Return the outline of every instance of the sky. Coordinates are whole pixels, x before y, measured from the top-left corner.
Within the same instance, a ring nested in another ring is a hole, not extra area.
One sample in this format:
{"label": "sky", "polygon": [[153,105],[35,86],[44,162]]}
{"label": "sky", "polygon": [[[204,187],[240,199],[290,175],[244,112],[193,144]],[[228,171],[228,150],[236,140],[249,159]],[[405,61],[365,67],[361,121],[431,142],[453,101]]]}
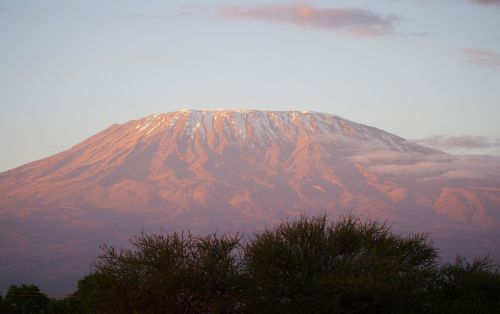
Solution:
{"label": "sky", "polygon": [[309,110],[331,113],[454,153],[467,154],[500,154],[500,0],[384,0],[224,1],[110,0],[106,1],[0,0],[0,171],[4,171],[64,150],[109,126],[156,113],[188,108],[198,109],[237,108],[276,110]]}

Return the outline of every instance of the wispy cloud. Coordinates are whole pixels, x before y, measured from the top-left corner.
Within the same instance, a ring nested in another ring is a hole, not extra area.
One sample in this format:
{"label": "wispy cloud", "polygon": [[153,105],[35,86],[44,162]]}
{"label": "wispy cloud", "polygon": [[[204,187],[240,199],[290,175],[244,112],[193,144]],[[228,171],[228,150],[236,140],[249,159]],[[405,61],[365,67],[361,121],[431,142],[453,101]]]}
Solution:
{"label": "wispy cloud", "polygon": [[479,5],[496,5],[500,6],[500,0],[470,0],[468,1]]}
{"label": "wispy cloud", "polygon": [[353,161],[358,162],[366,166],[368,170],[372,171],[380,175],[384,175],[396,177],[403,177],[407,176],[414,177],[424,180],[457,179],[500,179],[500,157],[489,155],[467,155],[459,156],[444,154],[424,154],[387,151],[382,150],[378,151],[367,150],[359,153],[351,158]]}
{"label": "wispy cloud", "polygon": [[500,66],[500,54],[495,52],[480,49],[470,48],[466,48],[462,50],[466,57],[466,61],[471,64],[485,66]]}
{"label": "wispy cloud", "polygon": [[462,136],[447,136],[437,135],[421,139],[414,141],[423,145],[438,149],[482,149],[487,148],[500,147],[500,139],[496,139],[488,137],[482,136],[460,135]]}
{"label": "wispy cloud", "polygon": [[488,179],[500,179],[500,173],[499,168],[500,164],[500,158],[494,156],[466,155],[467,156],[454,157],[447,161],[438,161],[422,159],[413,163],[403,164],[398,163],[382,165],[373,165],[368,169],[382,175],[403,176],[415,176],[424,179]]}
{"label": "wispy cloud", "polygon": [[318,29],[330,29],[360,36],[370,36],[385,35],[394,33],[394,25],[402,19],[395,15],[382,15],[365,9],[337,8],[319,8],[303,4],[299,5],[295,4],[284,5],[280,4],[272,5],[246,5],[220,6],[217,11],[220,16],[230,19],[243,20],[258,20],[293,25]]}

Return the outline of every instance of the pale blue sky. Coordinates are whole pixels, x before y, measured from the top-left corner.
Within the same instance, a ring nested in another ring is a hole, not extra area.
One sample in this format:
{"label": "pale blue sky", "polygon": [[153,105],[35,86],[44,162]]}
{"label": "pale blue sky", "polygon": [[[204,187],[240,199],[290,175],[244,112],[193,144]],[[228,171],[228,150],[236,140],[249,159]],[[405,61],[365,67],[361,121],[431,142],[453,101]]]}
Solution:
{"label": "pale blue sky", "polygon": [[[0,172],[66,149],[114,123],[120,123],[154,113],[171,111],[182,108],[241,108],[287,110],[311,110],[333,113],[358,122],[374,126],[410,139],[439,135],[452,136],[486,136],[493,142],[500,136],[500,5],[480,5],[471,0],[438,0],[268,1],[144,1],[134,0],[98,1],[0,0]],[[367,22],[369,26],[386,27],[378,35],[360,36],[356,25]],[[306,20],[294,21],[288,15],[298,8],[308,8]],[[342,10],[343,26],[336,25],[332,13],[329,9]],[[498,152],[498,146],[489,151]]]}

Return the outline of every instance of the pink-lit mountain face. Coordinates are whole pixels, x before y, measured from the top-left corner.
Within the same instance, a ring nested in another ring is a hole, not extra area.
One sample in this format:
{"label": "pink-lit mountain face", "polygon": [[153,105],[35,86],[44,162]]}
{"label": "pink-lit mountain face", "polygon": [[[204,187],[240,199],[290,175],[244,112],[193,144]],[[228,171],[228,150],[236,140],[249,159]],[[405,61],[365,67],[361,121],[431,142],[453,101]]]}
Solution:
{"label": "pink-lit mountain face", "polygon": [[349,212],[376,219],[387,220],[400,232],[429,231],[446,257],[458,252],[467,255],[491,253],[492,257],[500,258],[500,163],[497,158],[483,156],[457,157],[424,147],[378,129],[349,121],[333,115],[313,112],[233,110],[198,111],[184,110],[163,114],[157,114],[118,125],[114,125],[64,152],[0,174],[0,287],[23,281],[38,282],[55,291],[84,274],[102,243],[123,245],[127,239],[142,231],[167,231],[189,229],[195,232],[244,231],[248,234],[286,219],[305,214],[325,213],[333,217]]}

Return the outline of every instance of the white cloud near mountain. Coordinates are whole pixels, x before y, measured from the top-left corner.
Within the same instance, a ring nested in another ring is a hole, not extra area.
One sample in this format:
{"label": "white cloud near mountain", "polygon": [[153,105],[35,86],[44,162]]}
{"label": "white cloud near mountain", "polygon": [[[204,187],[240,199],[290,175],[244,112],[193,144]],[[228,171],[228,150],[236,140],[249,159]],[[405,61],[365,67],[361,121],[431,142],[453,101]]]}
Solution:
{"label": "white cloud near mountain", "polygon": [[429,154],[422,154],[399,152],[388,150],[381,150],[373,151],[368,148],[351,157],[351,159],[364,165],[368,170],[383,176],[405,177],[416,177],[423,180],[458,179],[500,179],[500,157],[491,155],[452,155],[443,153]]}
{"label": "white cloud near mountain", "polygon": [[454,136],[450,136],[436,135],[414,141],[420,144],[437,149],[478,149],[487,148],[500,147],[500,138],[494,138],[483,136],[474,136],[468,135]]}

